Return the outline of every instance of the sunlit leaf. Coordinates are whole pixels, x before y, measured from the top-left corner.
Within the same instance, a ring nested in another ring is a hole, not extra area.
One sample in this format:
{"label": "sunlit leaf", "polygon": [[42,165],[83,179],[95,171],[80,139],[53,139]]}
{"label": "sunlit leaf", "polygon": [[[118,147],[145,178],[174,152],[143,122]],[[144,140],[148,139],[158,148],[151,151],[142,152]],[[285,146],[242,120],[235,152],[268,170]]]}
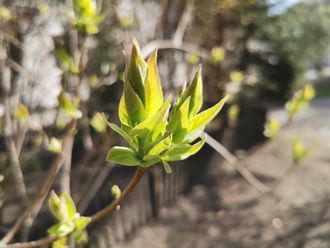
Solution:
{"label": "sunlit leaf", "polygon": [[64,200],[66,209],[67,209],[68,217],[70,219],[74,218],[73,217],[77,212],[76,213],[76,208],[74,203],[72,199],[68,194],[64,192],[64,193],[61,194],[60,199],[63,200]]}
{"label": "sunlit leaf", "polygon": [[136,145],[132,137],[127,134],[126,132],[116,125],[112,123],[107,122],[107,123],[111,129],[118,133],[120,135],[130,144],[132,148],[136,151],[138,150],[138,148],[137,143]]}
{"label": "sunlit leaf", "polygon": [[150,57],[147,62],[148,66],[146,81],[145,87],[146,89],[146,107],[147,117],[151,116],[157,112],[159,110],[163,103],[163,94],[161,86],[160,79],[158,74],[157,63],[157,50],[155,50]]}
{"label": "sunlit leaf", "polygon": [[69,246],[67,244],[67,238],[65,237],[63,237],[57,240],[52,243],[52,248],[69,248]]}
{"label": "sunlit leaf", "polygon": [[58,237],[63,237],[69,234],[74,230],[75,226],[73,222],[68,222],[63,223],[59,223],[54,225],[47,230],[48,233],[54,235]]}
{"label": "sunlit leaf", "polygon": [[120,100],[119,105],[118,113],[120,121],[127,126],[131,126],[131,125],[128,115],[124,96],[122,96]]}
{"label": "sunlit leaf", "polygon": [[185,90],[184,90],[180,99],[173,110],[175,115],[175,111],[182,106],[181,105],[185,102],[188,97],[190,97],[189,114],[189,119],[193,117],[200,109],[202,105],[202,84],[201,71],[201,67],[200,65],[192,81]]}
{"label": "sunlit leaf", "polygon": [[167,126],[167,130],[173,133],[173,143],[177,144],[181,142],[183,140],[187,133],[189,124],[188,119],[188,114],[190,102],[190,98],[189,96],[186,100],[169,120],[169,124]]}
{"label": "sunlit leaf", "polygon": [[116,146],[112,148],[111,148],[107,155],[106,160],[111,162],[121,164],[131,166],[138,165],[142,162],[141,161],[136,155],[134,151],[129,148]]}
{"label": "sunlit leaf", "polygon": [[49,201],[48,199],[48,204],[53,215],[59,220],[63,219],[60,213],[60,199],[54,191],[51,191]]}
{"label": "sunlit leaf", "polygon": [[162,160],[167,161],[176,161],[185,159],[192,155],[193,155],[199,151],[202,147],[204,144],[206,140],[206,135],[202,140],[193,145],[187,145],[179,147],[176,147],[171,150],[162,157]]}
{"label": "sunlit leaf", "polygon": [[135,136],[139,137],[143,139],[146,139],[147,135],[156,127],[163,121],[167,118],[169,108],[169,104],[167,107],[161,110],[157,113],[150,117],[133,128],[130,133],[131,136]]}
{"label": "sunlit leaf", "polygon": [[[132,42],[132,48],[131,55],[127,70],[127,79],[124,84],[130,84],[140,99],[143,104],[145,105],[146,101],[146,95],[144,83],[146,77],[147,69],[148,65],[147,64],[144,60],[141,55],[139,46],[135,38],[134,38]],[[126,99],[126,103],[127,105],[127,101]]]}
{"label": "sunlit leaf", "polygon": [[190,133],[196,130],[201,128],[211,121],[219,112],[223,106],[227,99],[227,97],[225,97],[218,103],[212,107],[200,113],[193,117],[189,120],[189,126],[188,133]]}
{"label": "sunlit leaf", "polygon": [[168,174],[173,172],[172,171],[172,170],[169,164],[170,163],[165,162],[167,161],[162,161],[163,163],[164,168],[167,174],[168,172]]}
{"label": "sunlit leaf", "polygon": [[[124,88],[124,97],[126,109],[130,121],[129,125],[130,123],[133,127],[145,120],[146,114],[144,105],[140,98],[133,89],[131,85],[129,83],[125,83]],[[122,116],[121,113],[120,116]]]}
{"label": "sunlit leaf", "polygon": [[148,153],[148,155],[158,155],[171,146],[172,142],[172,134],[168,135],[165,139],[162,140],[153,147]]}
{"label": "sunlit leaf", "polygon": [[92,220],[91,217],[80,216],[79,218],[73,220],[76,229],[85,229],[87,226],[91,221]]}

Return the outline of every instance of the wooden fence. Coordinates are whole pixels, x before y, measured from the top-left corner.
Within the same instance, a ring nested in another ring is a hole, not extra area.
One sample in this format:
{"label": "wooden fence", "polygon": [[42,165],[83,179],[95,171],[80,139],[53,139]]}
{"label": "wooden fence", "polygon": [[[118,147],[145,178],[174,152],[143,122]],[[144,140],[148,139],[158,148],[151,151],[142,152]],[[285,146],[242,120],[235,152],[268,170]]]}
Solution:
{"label": "wooden fence", "polygon": [[[179,195],[184,193],[207,176],[209,170],[212,165],[212,157],[215,155],[213,149],[206,145],[198,154],[197,154],[186,160],[172,163],[173,172],[170,174],[166,174],[161,166],[152,168],[146,176],[141,181],[132,194],[124,201],[119,210],[111,214],[102,220],[90,226],[89,233],[90,233],[89,248],[112,248],[116,242],[123,242],[128,237],[140,226],[144,225],[152,218],[157,216],[161,207],[168,206],[174,203]],[[122,185],[126,185],[131,177],[135,172],[135,168],[127,167],[118,167],[112,172],[104,183],[103,187],[94,199],[92,204],[87,211],[88,214],[94,212],[99,208],[106,205],[111,201],[110,196],[110,190],[113,184]]]}

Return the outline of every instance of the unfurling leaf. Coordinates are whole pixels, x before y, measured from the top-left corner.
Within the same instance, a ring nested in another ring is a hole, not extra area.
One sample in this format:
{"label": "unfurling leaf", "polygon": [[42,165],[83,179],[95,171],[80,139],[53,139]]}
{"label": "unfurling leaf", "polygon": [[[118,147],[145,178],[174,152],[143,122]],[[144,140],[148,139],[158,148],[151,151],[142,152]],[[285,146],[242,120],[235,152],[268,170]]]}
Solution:
{"label": "unfurling leaf", "polygon": [[91,218],[82,216],[78,213],[77,213],[75,205],[71,197],[67,193],[62,193],[60,197],[57,196],[53,190],[49,199],[48,204],[54,216],[58,219],[59,223],[52,226],[47,230],[49,234],[56,236],[61,238],[60,241],[54,243],[53,247],[66,247],[66,236],[70,235],[75,241],[80,242],[87,240],[88,236],[85,230],[84,230],[91,221]]}
{"label": "unfurling leaf", "polygon": [[145,85],[146,91],[146,109],[147,117],[149,117],[158,112],[163,103],[163,94],[161,86],[160,79],[158,74],[157,63],[157,50],[155,50],[153,54],[150,57],[147,62],[148,67],[146,81]]}
{"label": "unfurling leaf", "polygon": [[187,133],[189,125],[188,115],[189,110],[190,98],[189,96],[186,100],[175,113],[170,119],[166,129],[172,133],[173,133],[173,143],[177,144],[182,142]]}
{"label": "unfurling leaf", "polygon": [[226,101],[228,97],[225,97],[218,103],[212,107],[200,113],[193,117],[189,120],[189,126],[188,133],[190,133],[204,126],[212,120],[219,112],[223,106]]}

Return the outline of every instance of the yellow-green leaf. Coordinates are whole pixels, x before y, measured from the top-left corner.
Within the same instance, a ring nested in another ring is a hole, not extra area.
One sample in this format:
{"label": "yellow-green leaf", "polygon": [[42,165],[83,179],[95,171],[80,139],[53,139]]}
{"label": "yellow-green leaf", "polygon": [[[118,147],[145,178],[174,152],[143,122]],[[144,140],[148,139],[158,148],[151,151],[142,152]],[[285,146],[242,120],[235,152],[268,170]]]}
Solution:
{"label": "yellow-green leaf", "polygon": [[167,127],[167,131],[169,131],[173,133],[173,143],[177,144],[181,142],[183,140],[187,133],[189,124],[188,118],[188,114],[190,103],[190,95],[170,119],[168,124]]}
{"label": "yellow-green leaf", "polygon": [[212,107],[204,111],[193,117],[189,120],[189,123],[188,134],[194,131],[203,127],[211,121],[219,112],[223,106],[226,101],[228,97],[225,97],[218,103]]}
{"label": "yellow-green leaf", "polygon": [[127,126],[131,126],[131,125],[128,115],[124,96],[122,96],[119,103],[119,107],[118,112],[119,118],[122,124],[126,125]]}
{"label": "yellow-green leaf", "polygon": [[163,94],[157,67],[157,50],[155,50],[150,57],[147,62],[148,66],[147,75],[145,84],[146,92],[146,107],[147,117],[151,116],[157,112],[158,112],[163,103]]}
{"label": "yellow-green leaf", "polygon": [[126,109],[130,122],[131,126],[133,127],[145,120],[146,113],[145,112],[145,108],[140,98],[133,89],[131,85],[130,84],[125,82],[124,89],[124,97]]}
{"label": "yellow-green leaf", "polygon": [[146,139],[148,134],[153,130],[162,122],[167,118],[169,107],[169,105],[165,107],[167,108],[163,108],[158,112],[144,121],[139,124],[132,129],[130,133],[131,136],[136,136],[143,139]]}
{"label": "yellow-green leaf", "polygon": [[167,161],[176,161],[185,159],[192,155],[193,155],[199,151],[202,147],[204,144],[206,140],[206,135],[202,140],[193,145],[186,145],[177,147],[173,147],[175,148],[169,150],[169,152],[165,154],[162,158],[162,160]]}
{"label": "yellow-green leaf", "polygon": [[[146,101],[146,95],[144,82],[145,82],[146,75],[148,66],[146,62],[144,60],[141,55],[139,46],[135,38],[133,38],[132,44],[132,48],[130,60],[127,69],[127,80],[125,80],[125,84],[130,84],[140,99],[143,104],[145,105]],[[126,99],[126,103],[127,105],[127,101]]]}
{"label": "yellow-green leaf", "polygon": [[172,134],[170,134],[164,139],[157,143],[148,153],[148,155],[158,155],[170,147],[172,143]]}
{"label": "yellow-green leaf", "polygon": [[116,125],[112,123],[107,122],[108,126],[113,130],[123,137],[131,146],[136,152],[138,149],[137,143],[136,145],[132,137],[127,134],[126,132]]}
{"label": "yellow-green leaf", "polygon": [[163,163],[164,168],[167,174],[168,172],[168,174],[172,173],[172,170],[168,162],[164,161],[162,161]]}
{"label": "yellow-green leaf", "polygon": [[137,157],[135,152],[129,148],[117,146],[116,146],[112,148],[111,148],[107,155],[106,160],[111,162],[120,164],[125,165],[131,166],[138,165],[141,163],[141,160]]}
{"label": "yellow-green leaf", "polygon": [[203,98],[202,93],[203,89],[202,88],[201,67],[200,65],[193,79],[186,89],[183,92],[178,102],[173,109],[173,113],[174,115],[177,110],[177,109],[181,107],[181,105],[185,102],[188,97],[190,97],[189,112],[188,119],[192,118],[200,109],[202,105]]}

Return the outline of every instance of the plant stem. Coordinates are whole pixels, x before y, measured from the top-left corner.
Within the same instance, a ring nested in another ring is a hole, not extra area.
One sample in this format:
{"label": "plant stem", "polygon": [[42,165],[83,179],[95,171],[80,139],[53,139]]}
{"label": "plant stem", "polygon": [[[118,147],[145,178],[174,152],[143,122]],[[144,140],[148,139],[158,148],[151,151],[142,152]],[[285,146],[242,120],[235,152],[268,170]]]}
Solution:
{"label": "plant stem", "polygon": [[225,158],[249,183],[260,192],[265,195],[270,195],[276,198],[276,199],[280,199],[280,197],[275,194],[269,187],[264,184],[253,175],[252,173],[239,163],[238,164],[239,160],[233,155],[223,146],[218,142],[210,136],[208,134],[206,141],[207,144],[209,145]]}
{"label": "plant stem", "polygon": [[[99,211],[92,216],[91,215],[92,221],[90,222],[94,222],[97,221],[101,219],[115,210],[118,205],[133,191],[145,173],[147,169],[141,167],[137,167],[137,170],[135,174],[128,185],[124,190],[120,196],[120,197],[115,200],[109,205],[103,209]],[[37,247],[49,244],[57,240],[59,238],[57,237],[51,236],[49,237],[44,238],[37,240],[28,242],[18,243],[8,244],[4,243],[0,243],[0,248],[26,248]]]}
{"label": "plant stem", "polygon": [[[69,141],[74,134],[77,120],[73,119],[69,124],[65,137],[64,136],[62,151],[58,155],[52,165],[43,185],[38,193],[35,197],[32,203],[21,215],[17,220],[14,225],[0,241],[0,247],[8,247],[3,245],[8,243],[21,228],[27,218],[33,213],[35,208],[44,200],[50,189],[58,172],[61,167],[63,163],[63,157],[66,151],[67,146]],[[29,247],[31,246],[26,246]]]}
{"label": "plant stem", "polygon": [[114,211],[119,204],[132,192],[141,179],[145,173],[147,169],[146,168],[138,167],[137,166],[137,170],[134,176],[131,180],[129,184],[117,199],[115,200],[109,205],[103,209],[91,216],[92,220],[91,222],[94,222],[101,219],[105,216]]}
{"label": "plant stem", "polygon": [[281,176],[281,177],[278,178],[272,186],[272,191],[275,191],[276,189],[286,176],[288,176],[298,164],[296,162],[292,162],[290,165],[284,172]]}

